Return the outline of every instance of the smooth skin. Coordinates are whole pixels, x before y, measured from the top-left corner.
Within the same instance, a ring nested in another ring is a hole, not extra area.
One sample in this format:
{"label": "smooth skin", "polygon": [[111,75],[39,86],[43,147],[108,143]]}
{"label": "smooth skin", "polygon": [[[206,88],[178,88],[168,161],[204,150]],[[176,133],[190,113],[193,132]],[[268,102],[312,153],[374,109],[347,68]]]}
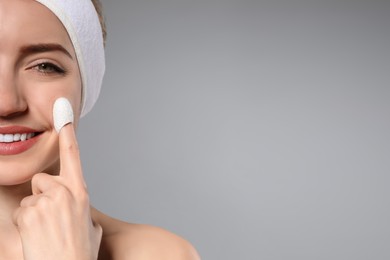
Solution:
{"label": "smooth skin", "polygon": [[[14,155],[0,155],[0,259],[23,259],[27,260],[56,259],[78,260],[89,259],[134,259],[139,260],[153,259],[186,260],[199,259],[197,252],[187,241],[165,230],[153,226],[131,224],[114,219],[102,213],[90,206],[87,188],[84,181],[75,131],[79,120],[81,97],[81,79],[74,50],[66,31],[60,22],[47,8],[32,0],[0,0],[0,128],[8,126],[23,126],[32,128],[41,133],[37,141],[28,151]],[[65,97],[70,101],[75,112],[75,122],[64,127],[58,135],[53,126],[52,109],[54,101],[60,97]]]}

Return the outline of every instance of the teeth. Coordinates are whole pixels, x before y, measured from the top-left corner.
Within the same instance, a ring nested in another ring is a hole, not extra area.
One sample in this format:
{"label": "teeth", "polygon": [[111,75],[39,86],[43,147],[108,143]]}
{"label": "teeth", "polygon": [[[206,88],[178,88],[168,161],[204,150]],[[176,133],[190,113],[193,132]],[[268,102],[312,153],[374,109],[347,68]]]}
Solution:
{"label": "teeth", "polygon": [[15,134],[0,134],[0,143],[8,143],[20,141],[24,141],[29,139],[35,136],[35,133],[17,133]]}
{"label": "teeth", "polygon": [[13,142],[13,134],[5,134],[4,137],[4,142],[9,143],[9,142]]}
{"label": "teeth", "polygon": [[20,140],[21,134],[14,134],[13,139],[13,141],[19,141]]}

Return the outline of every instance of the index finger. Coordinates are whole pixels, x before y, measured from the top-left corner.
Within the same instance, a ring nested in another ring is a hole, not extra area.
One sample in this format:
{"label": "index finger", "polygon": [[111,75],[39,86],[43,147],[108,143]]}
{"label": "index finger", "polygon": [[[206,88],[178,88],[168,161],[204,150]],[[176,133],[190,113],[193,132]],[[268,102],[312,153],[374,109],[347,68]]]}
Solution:
{"label": "index finger", "polygon": [[79,148],[77,141],[76,136],[74,129],[73,123],[69,123],[63,127],[60,131],[59,136],[59,143],[60,165],[60,176],[70,180],[83,186],[85,186],[85,182],[83,177],[80,157]]}
{"label": "index finger", "polygon": [[75,182],[85,186],[84,178],[83,178],[80,158],[78,145],[74,129],[73,122],[73,112],[72,107],[69,101],[65,98],[60,98],[55,101],[53,108],[53,114],[54,126],[59,135],[60,176],[62,176]]}

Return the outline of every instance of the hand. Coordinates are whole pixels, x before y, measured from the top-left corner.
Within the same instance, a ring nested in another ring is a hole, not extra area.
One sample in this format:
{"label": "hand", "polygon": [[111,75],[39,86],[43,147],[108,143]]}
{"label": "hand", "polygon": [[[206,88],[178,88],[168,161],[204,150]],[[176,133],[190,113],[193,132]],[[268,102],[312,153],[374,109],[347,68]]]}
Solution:
{"label": "hand", "polygon": [[59,134],[60,158],[60,172],[59,176],[54,176],[43,173],[39,173],[33,176],[31,183],[32,187],[32,195],[24,198],[21,202],[20,207],[15,211],[14,218],[14,222],[18,229],[21,237],[24,257],[25,260],[40,260],[44,259],[69,260],[86,260],[97,259],[102,235],[102,227],[92,222],[88,194],[82,172],[78,147],[73,125],[74,124],[70,123],[62,128]]}

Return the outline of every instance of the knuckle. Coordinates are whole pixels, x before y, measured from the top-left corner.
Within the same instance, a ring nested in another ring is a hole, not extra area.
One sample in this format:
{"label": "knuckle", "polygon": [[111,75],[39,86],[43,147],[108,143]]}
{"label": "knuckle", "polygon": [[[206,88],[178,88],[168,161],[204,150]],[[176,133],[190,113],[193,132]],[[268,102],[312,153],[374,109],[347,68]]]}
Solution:
{"label": "knuckle", "polygon": [[41,181],[44,177],[44,173],[38,173],[34,175],[33,176],[31,181],[33,186],[36,186],[37,183]]}
{"label": "knuckle", "polygon": [[36,225],[40,220],[38,211],[34,207],[30,207],[25,209],[20,212],[19,213],[17,217],[17,222],[18,226],[23,227],[28,227],[34,225]]}
{"label": "knuckle", "polygon": [[30,196],[26,197],[24,197],[20,202],[20,206],[22,207],[26,207],[28,204],[29,206]]}
{"label": "knuckle", "polygon": [[63,185],[59,185],[56,189],[55,191],[55,195],[56,199],[61,200],[59,201],[68,200],[70,197],[70,193],[68,189],[64,186]]}
{"label": "knuckle", "polygon": [[88,192],[86,188],[80,188],[78,192],[75,195],[77,200],[83,205],[89,205],[89,196]]}
{"label": "knuckle", "polygon": [[50,199],[46,196],[41,196],[37,201],[37,202],[36,206],[41,209],[45,210],[49,208],[50,204]]}
{"label": "knuckle", "polygon": [[96,235],[98,239],[102,239],[101,238],[103,234],[103,229],[101,225],[97,224],[96,223],[94,227],[95,231],[95,235]]}

